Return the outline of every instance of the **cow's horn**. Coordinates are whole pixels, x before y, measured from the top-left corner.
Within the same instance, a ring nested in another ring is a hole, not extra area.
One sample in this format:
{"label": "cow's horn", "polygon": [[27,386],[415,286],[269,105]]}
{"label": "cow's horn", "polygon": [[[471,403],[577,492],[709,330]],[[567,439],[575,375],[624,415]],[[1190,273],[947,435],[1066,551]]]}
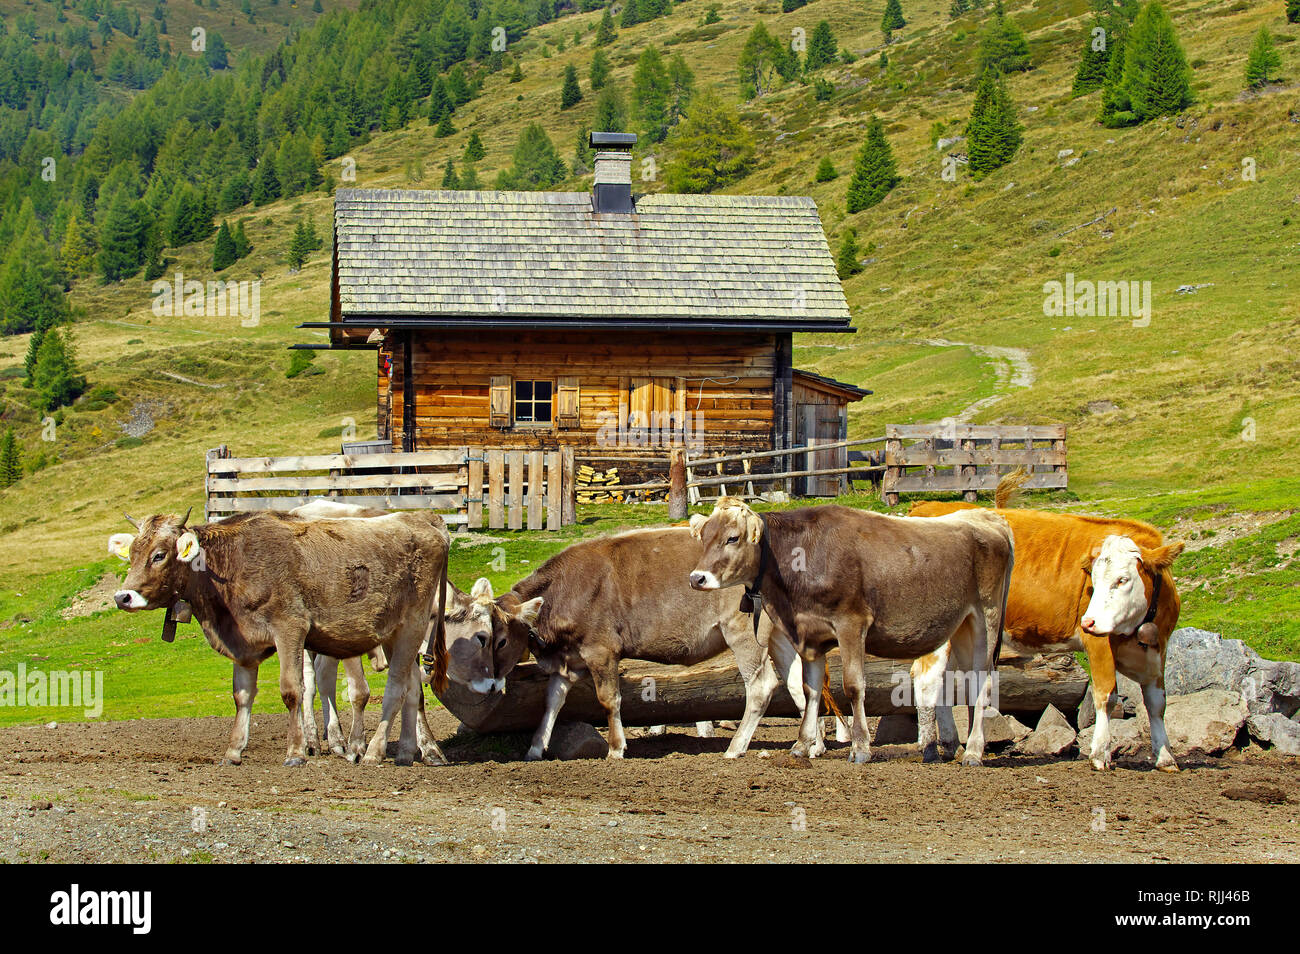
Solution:
{"label": "cow's horn", "polygon": [[133,518],[128,514],[124,514],[124,516],[128,521],[138,532],[141,528],[141,523]]}
{"label": "cow's horn", "polygon": [[180,523],[180,527],[183,528],[185,527],[189,519],[192,512],[192,505],[187,511],[186,515],[182,519]]}

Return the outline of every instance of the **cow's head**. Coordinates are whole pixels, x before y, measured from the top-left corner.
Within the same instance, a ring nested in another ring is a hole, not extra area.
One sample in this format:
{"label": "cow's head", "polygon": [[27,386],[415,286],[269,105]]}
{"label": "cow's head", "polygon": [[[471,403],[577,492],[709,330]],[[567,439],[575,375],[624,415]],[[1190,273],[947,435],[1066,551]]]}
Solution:
{"label": "cow's head", "polygon": [[445,622],[445,639],[449,657],[448,678],[483,694],[505,691],[505,677],[527,652],[529,636],[536,625],[543,601],[542,596],[523,602],[510,592],[495,600],[490,580],[479,578],[468,595],[447,584]]}
{"label": "cow's head", "polygon": [[707,518],[698,514],[692,516],[690,522],[691,534],[703,543],[704,551],[695,569],[689,576],[690,585],[696,590],[712,590],[753,582],[758,573],[761,553],[761,542],[764,526],[760,517],[739,498],[724,497],[719,499],[712,514]]}
{"label": "cow's head", "polygon": [[1144,549],[1128,536],[1110,535],[1084,558],[1082,568],[1091,577],[1093,593],[1080,625],[1084,632],[1094,636],[1132,635],[1142,624],[1148,612],[1157,576],[1167,570],[1184,548],[1184,543],[1179,541],[1153,549]]}
{"label": "cow's head", "polygon": [[156,515],[139,522],[129,519],[137,528],[137,534],[120,533],[110,536],[108,550],[131,564],[121,589],[115,593],[114,600],[118,608],[131,612],[170,607],[179,597],[186,585],[188,575],[193,572],[192,562],[199,555],[201,548],[196,532],[185,528],[190,512],[184,516]]}

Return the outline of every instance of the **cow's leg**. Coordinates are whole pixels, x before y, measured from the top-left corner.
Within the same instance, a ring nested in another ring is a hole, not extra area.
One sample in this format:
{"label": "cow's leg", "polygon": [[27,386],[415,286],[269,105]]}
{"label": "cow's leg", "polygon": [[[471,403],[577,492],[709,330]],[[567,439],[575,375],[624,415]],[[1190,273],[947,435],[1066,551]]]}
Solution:
{"label": "cow's leg", "polygon": [[[918,742],[921,748],[924,762],[934,762],[940,759],[939,745],[936,739],[936,713],[941,708],[945,708],[943,695],[951,650],[950,644],[946,644],[933,652],[914,661],[911,670],[918,724]],[[948,722],[952,722],[951,707],[947,707]]]}
{"label": "cow's leg", "polygon": [[570,689],[579,677],[575,672],[571,671],[552,673],[548,683],[546,705],[541,721],[533,737],[531,745],[526,755],[526,760],[535,761],[542,759],[547,748],[559,713]]}
{"label": "cow's leg", "polygon": [[[362,760],[366,764],[381,764],[385,756],[392,720],[404,707],[410,688],[410,676],[416,663],[416,658],[426,624],[415,625],[408,623],[407,630],[400,633],[389,642],[388,677],[386,682],[379,723]],[[414,720],[412,715],[409,742],[405,733],[405,721],[402,738],[399,742],[399,757],[410,758],[405,764],[413,762],[415,749]]]}
{"label": "cow's leg", "polygon": [[[725,758],[736,758],[744,755],[780,681],[773,667],[769,649],[764,647],[755,636],[746,620],[744,625],[733,627],[723,626],[723,637],[734,654],[745,688],[745,711],[725,754]],[[780,640],[793,655],[793,649],[782,635],[774,630],[768,644]],[[709,735],[712,735],[712,723],[700,723],[709,726]]]}
{"label": "cow's leg", "polygon": [[1110,702],[1112,695],[1117,692],[1114,657],[1109,637],[1084,636],[1083,641],[1089,660],[1096,717],[1090,754],[1090,758],[1094,769],[1104,771],[1114,767],[1110,749],[1111,738],[1109,726]]}
{"label": "cow's leg", "polygon": [[[337,675],[339,662],[336,658],[315,652],[313,669],[316,686],[319,690],[321,701],[321,714],[326,727],[325,744],[333,754],[341,756],[345,755],[337,707]],[[314,703],[309,692],[308,699],[308,710],[313,713],[312,718],[314,722]],[[354,660],[348,660],[345,664],[345,668],[349,668]]]}
{"label": "cow's leg", "polygon": [[[801,718],[806,710],[806,700],[803,685],[803,666],[793,645],[783,631],[774,627],[769,638],[767,649],[774,666],[774,671],[779,680],[783,680],[787,690],[796,706]],[[825,753],[824,728],[819,719],[817,741],[810,753],[811,758],[818,757]],[[839,736],[842,727],[839,719],[835,719],[837,741],[847,741],[847,737],[842,740]]]}
{"label": "cow's leg", "polygon": [[[349,737],[345,751],[341,743],[341,730],[335,705],[333,718],[330,724],[331,745],[334,746],[334,732],[339,734],[339,748],[335,751],[355,764],[364,756],[366,748],[364,712],[371,695],[361,658],[354,657],[343,662],[349,693],[349,699],[352,711]],[[337,678],[336,666],[331,667]]]}
{"label": "cow's leg", "polygon": [[418,713],[416,722],[417,744],[422,762],[432,765],[449,765],[449,761],[438,745],[428,721],[422,682],[418,667],[413,672],[413,683],[410,691],[416,695]]}
{"label": "cow's leg", "polygon": [[805,696],[805,707],[800,726],[799,738],[791,750],[794,755],[806,758],[815,758],[820,740],[819,733],[819,709],[821,689],[825,682],[826,662],[825,656],[820,653],[813,658],[803,660],[803,679],[802,690]]}
{"label": "cow's leg", "polygon": [[982,763],[985,745],[983,726],[984,710],[988,705],[992,690],[992,681],[989,677],[987,665],[988,653],[988,635],[985,620],[982,614],[970,613],[957,628],[950,640],[951,651],[955,668],[967,677],[967,685],[974,684],[974,704],[969,706],[970,714],[969,732],[962,764],[978,768]]}
{"label": "cow's leg", "polygon": [[1180,769],[1169,747],[1167,731],[1164,722],[1165,699],[1163,653],[1157,649],[1145,647],[1135,640],[1125,640],[1115,648],[1116,670],[1140,683],[1149,721],[1152,751],[1157,769],[1167,772],[1176,772]]}
{"label": "cow's leg", "polygon": [[859,626],[853,626],[846,639],[839,640],[843,671],[843,688],[852,708],[851,737],[848,762],[859,764],[869,762],[871,758],[870,736],[865,713],[865,634],[870,622],[864,622]]}
{"label": "cow's leg", "polygon": [[236,708],[236,717],[223,763],[237,765],[242,762],[242,755],[248,744],[251,719],[251,709],[257,693],[257,683],[258,665],[244,666],[235,664],[233,675],[233,696]]}
{"label": "cow's leg", "polygon": [[618,659],[614,654],[601,647],[591,647],[582,656],[592,679],[598,700],[607,713],[609,730],[607,759],[623,759],[626,749],[626,738],[621,719],[621,694],[619,682]]}
{"label": "cow's leg", "polygon": [[304,701],[303,668],[304,664],[303,633],[286,633],[276,634],[275,641],[280,660],[280,687],[282,699],[289,713],[287,754],[284,764],[290,767],[303,766],[306,761],[306,745],[301,711]]}
{"label": "cow's leg", "polygon": [[[407,675],[407,690],[401,706],[401,726],[395,763],[400,766],[412,766],[419,753],[418,741],[420,733],[417,727],[421,715],[420,708],[421,698],[419,691],[422,685],[419,680],[416,668],[412,666]],[[390,673],[390,680],[397,673]]]}
{"label": "cow's leg", "polygon": [[304,651],[303,658],[303,703],[300,708],[306,747],[309,755],[323,753],[323,749],[319,729],[314,717],[314,705],[317,688],[314,663],[315,654]]}
{"label": "cow's leg", "polygon": [[952,701],[944,699],[944,704],[936,705],[936,712],[939,742],[942,755],[944,761],[950,761],[956,758],[960,743],[953,713],[953,706],[945,703]]}

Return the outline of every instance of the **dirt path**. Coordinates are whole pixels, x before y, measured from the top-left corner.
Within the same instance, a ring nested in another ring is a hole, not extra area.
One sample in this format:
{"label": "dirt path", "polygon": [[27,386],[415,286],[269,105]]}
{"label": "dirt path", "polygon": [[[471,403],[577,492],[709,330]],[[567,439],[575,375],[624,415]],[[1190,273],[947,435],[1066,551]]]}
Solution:
{"label": "dirt path", "polygon": [[993,360],[996,378],[995,393],[972,403],[956,415],[955,420],[964,423],[969,422],[974,415],[1001,401],[1009,389],[1031,387],[1035,380],[1035,373],[1027,350],[1022,348],[976,345],[971,343],[950,341],[945,339],[925,339],[923,343],[937,347],[962,347],[970,349],[973,353]]}
{"label": "dirt path", "polygon": [[[230,719],[158,720],[5,729],[0,734],[6,756],[0,767],[0,860],[101,861],[686,861],[1300,861],[1300,761],[1257,755],[1195,763],[1173,778],[1132,766],[1101,776],[1083,762],[994,757],[983,770],[920,764],[913,747],[881,747],[870,765],[851,767],[840,750],[809,764],[786,756],[794,723],[780,719],[765,723],[753,753],[739,761],[722,759],[727,733],[706,741],[673,729],[667,737],[633,739],[626,762],[520,763],[523,739],[504,737],[444,745],[456,766],[357,767],[334,757],[316,757],[300,770],[282,768],[284,716],[258,716],[243,767],[214,765],[230,729]],[[1291,798],[1280,806],[1230,799],[1222,791],[1263,785],[1281,787]],[[434,726],[440,737],[452,733],[455,720],[439,711]]]}

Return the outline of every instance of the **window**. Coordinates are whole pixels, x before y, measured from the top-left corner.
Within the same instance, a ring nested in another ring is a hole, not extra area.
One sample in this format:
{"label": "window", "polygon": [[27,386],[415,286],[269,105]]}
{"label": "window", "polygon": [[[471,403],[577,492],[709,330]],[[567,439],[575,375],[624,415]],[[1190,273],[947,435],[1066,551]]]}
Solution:
{"label": "window", "polygon": [[552,381],[528,381],[516,380],[514,384],[514,421],[519,424],[551,424],[553,419]]}

